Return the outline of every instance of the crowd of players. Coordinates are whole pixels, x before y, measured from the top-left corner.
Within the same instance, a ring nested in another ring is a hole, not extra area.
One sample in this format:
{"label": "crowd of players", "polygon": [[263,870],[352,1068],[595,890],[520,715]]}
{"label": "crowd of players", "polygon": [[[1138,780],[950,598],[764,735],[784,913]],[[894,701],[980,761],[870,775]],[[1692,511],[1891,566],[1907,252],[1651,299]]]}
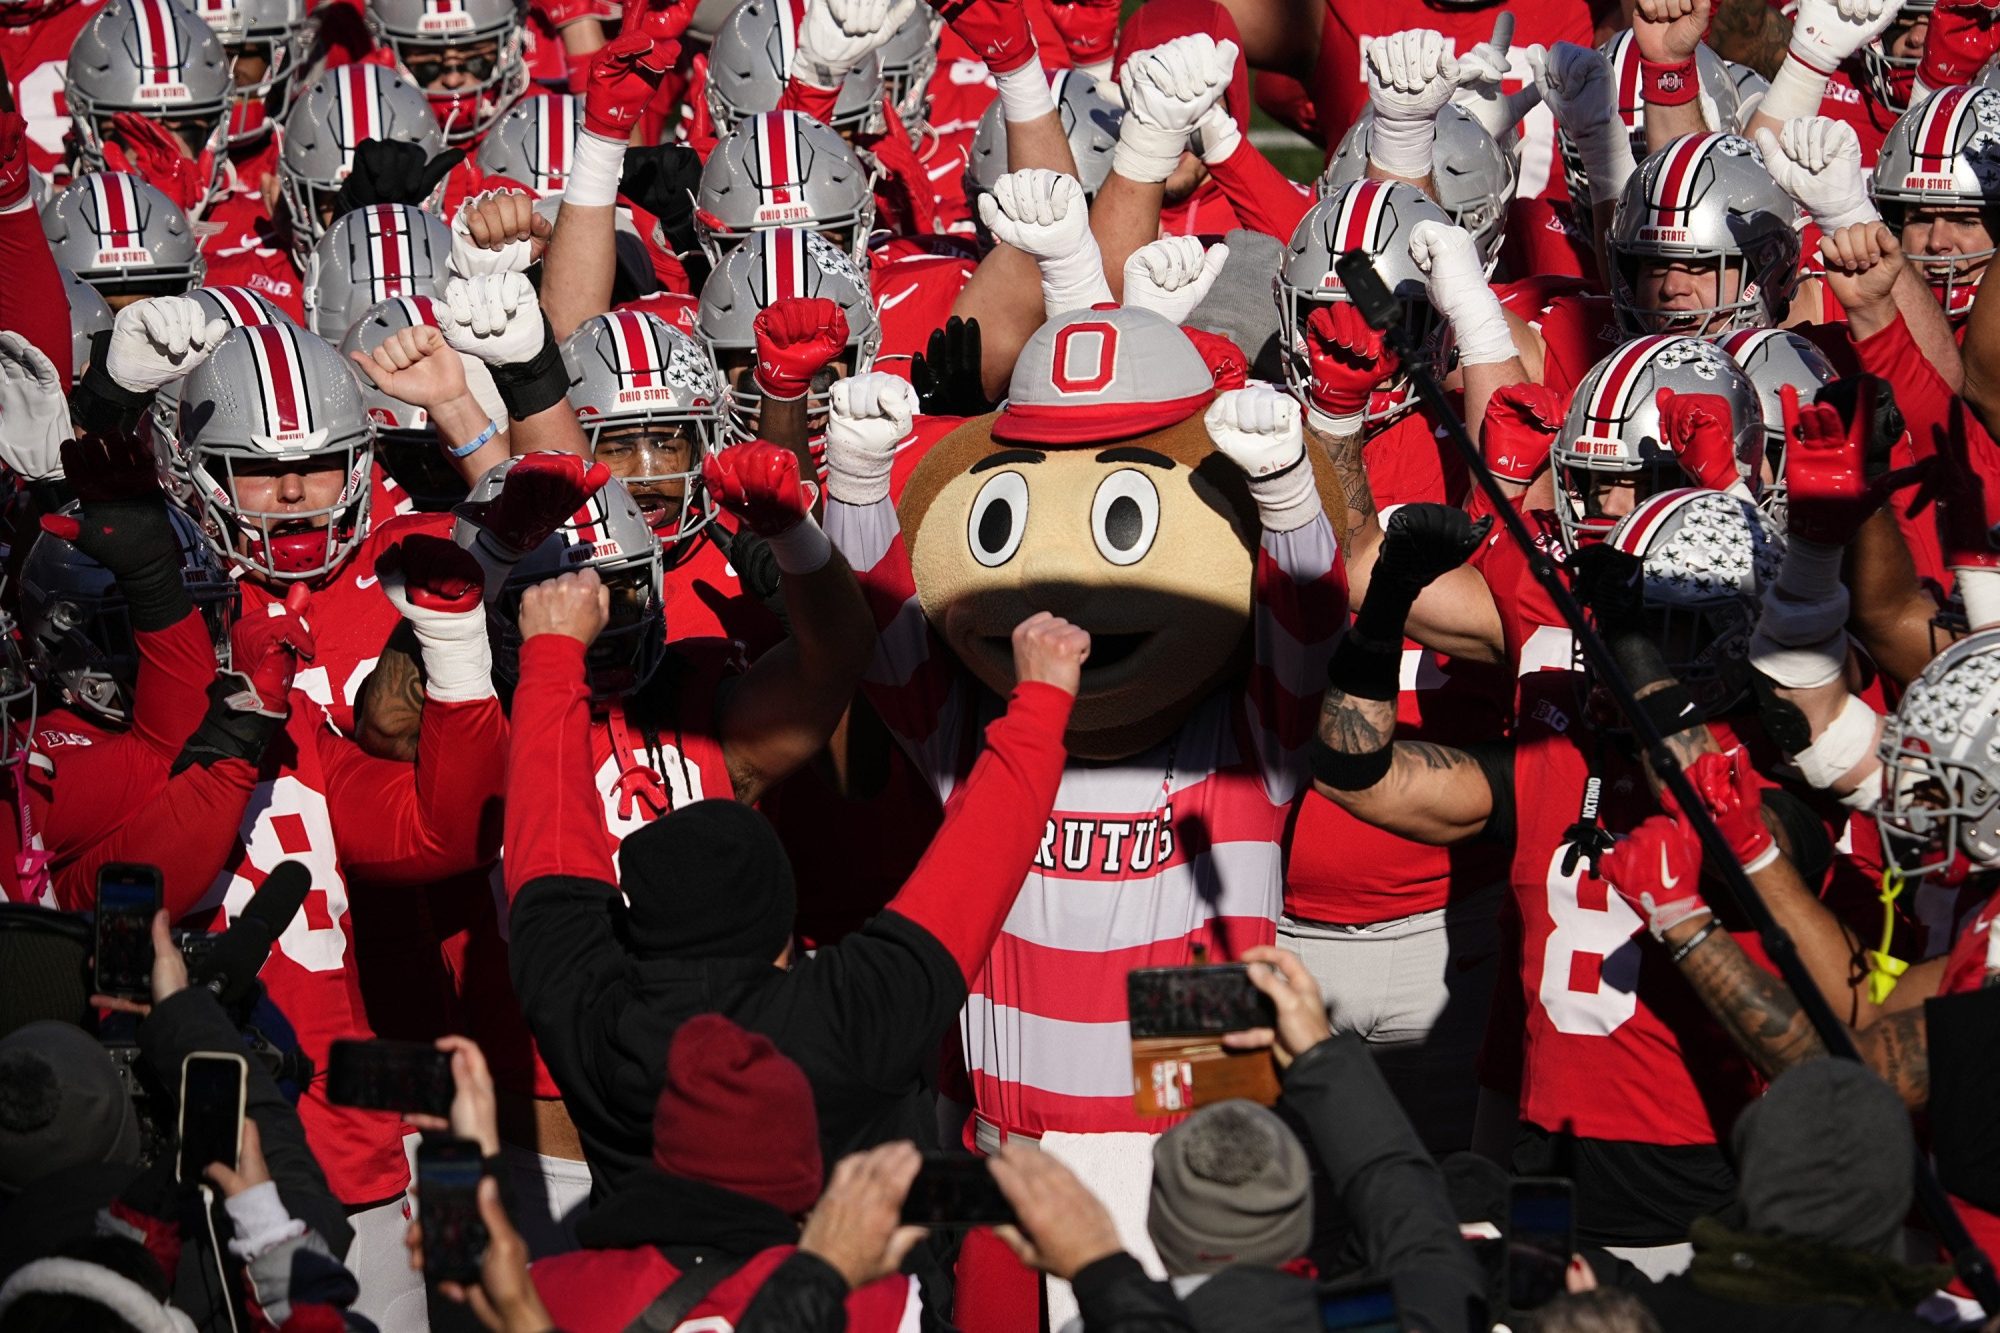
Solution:
{"label": "crowd of players", "polygon": [[[1283,817],[1270,876],[1214,857],[1217,885],[1186,922],[1153,922],[1151,964],[1190,961],[1199,946],[1277,942],[1323,989],[1336,1031],[1359,1033],[1432,1154],[1475,1149],[1523,1173],[1575,1181],[1578,1235],[1657,1277],[1684,1268],[1690,1228],[1738,1187],[1729,1131],[1770,1078],[1825,1053],[1530,569],[1552,557],[1866,1062],[1915,1112],[1931,1097],[1924,1001],[2000,978],[2000,302],[1977,306],[2000,243],[2000,20],[1971,0],[0,0],[0,451],[13,485],[0,686],[6,771],[4,898],[87,911],[108,862],[154,862],[176,927],[222,928],[285,860],[312,872],[262,978],[297,1047],[322,1066],[332,1041],[471,1033],[490,1059],[530,1248],[565,1251],[605,1164],[641,1159],[662,1071],[637,1076],[640,1144],[606,1132],[616,1100],[520,1017],[508,906],[537,875],[624,876],[635,940],[650,924],[633,881],[692,873],[619,846],[705,797],[757,806],[797,873],[797,928],[763,956],[787,962],[851,936],[891,900],[965,955],[955,1000],[990,1015],[997,982],[980,976],[1011,895],[980,930],[933,924],[911,877],[948,808],[870,707],[850,708],[908,597],[861,518],[961,421],[1006,402],[1043,401],[1037,330],[1122,305],[1134,344],[1180,325],[1212,380],[1197,403],[1172,355],[1115,357],[1091,391],[1118,404],[1206,411],[1217,448],[1255,480],[1323,454],[1346,511],[1330,514],[1351,609],[1331,651],[1311,780]],[[1148,1128],[1079,1090],[1104,1073],[1032,1023],[947,1044],[940,1122],[984,1152],[1000,1139]],[[388,1328],[422,1327],[423,1298],[403,1255],[410,1129],[303,1090],[305,1138],[351,1223],[362,1310]],[[1494,524],[1493,506],[1333,264],[1361,248],[1401,301],[1406,331],[1445,376],[1486,466],[1535,534],[1529,551]],[[566,825],[522,775],[561,766],[540,740],[583,728],[602,808]],[[1065,621],[1029,621],[1014,639],[1021,678],[1076,693],[1088,637]],[[1251,70],[1259,105],[1327,150],[1316,184],[1279,171],[1250,135]],[[1113,966],[1086,915],[1044,909],[1078,968]],[[972,1292],[1007,1258],[967,1244],[959,1321],[981,1326]],[[747,875],[718,824],[702,872]],[[1987,1243],[2000,1243],[1978,1188],[1958,1212]],[[829,1144],[870,1147],[865,1114]]]}

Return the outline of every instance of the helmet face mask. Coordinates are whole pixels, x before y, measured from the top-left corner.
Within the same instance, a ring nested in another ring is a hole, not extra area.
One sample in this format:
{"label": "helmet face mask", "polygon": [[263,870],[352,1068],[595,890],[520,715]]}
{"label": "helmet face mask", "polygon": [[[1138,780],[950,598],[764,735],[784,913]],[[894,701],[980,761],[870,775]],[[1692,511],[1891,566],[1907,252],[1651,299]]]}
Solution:
{"label": "helmet face mask", "polygon": [[[1908,110],[1931,14],[1935,11],[1936,0],[1904,0],[1888,30],[1866,44],[1859,53],[1865,70],[1869,91],[1878,104],[1898,116]],[[1904,54],[1894,53],[1899,46]]]}
{"label": "helmet face mask", "polygon": [[1885,724],[1879,752],[1885,770],[1875,813],[1886,861],[1908,879],[1935,874],[1949,882],[1969,868],[1986,869],[2000,863],[2000,689],[2000,632],[1984,631],[1952,643],[1928,663]]}
{"label": "helmet face mask", "polygon": [[[231,147],[265,139],[272,130],[277,110],[283,109],[292,80],[307,60],[311,43],[302,0],[195,0],[196,10],[224,44],[233,87],[232,102],[228,115],[227,142]],[[252,61],[262,63],[253,73]]]}
{"label": "helmet face mask", "polygon": [[884,92],[913,142],[919,138],[928,119],[930,101],[928,89],[938,63],[938,41],[944,22],[935,11],[920,5],[877,53]]}
{"label": "helmet face mask", "polygon": [[64,68],[64,88],[74,132],[78,172],[103,171],[112,117],[130,111],[160,123],[179,136],[193,158],[211,152],[211,170],[203,204],[218,191],[230,108],[235,94],[233,77],[221,41],[200,17],[174,0],[122,0],[95,13],[78,36]]}
{"label": "helmet face mask", "polygon": [[16,622],[11,612],[0,608],[0,771],[12,769],[26,758],[29,751],[20,744],[19,736],[33,737],[37,712],[37,696],[35,678],[22,651]]}
{"label": "helmet face mask", "polygon": [[515,0],[372,0],[368,7],[369,20],[382,43],[392,51],[411,82],[421,89],[448,144],[465,144],[486,131],[527,92],[530,79],[523,46],[523,7]]}

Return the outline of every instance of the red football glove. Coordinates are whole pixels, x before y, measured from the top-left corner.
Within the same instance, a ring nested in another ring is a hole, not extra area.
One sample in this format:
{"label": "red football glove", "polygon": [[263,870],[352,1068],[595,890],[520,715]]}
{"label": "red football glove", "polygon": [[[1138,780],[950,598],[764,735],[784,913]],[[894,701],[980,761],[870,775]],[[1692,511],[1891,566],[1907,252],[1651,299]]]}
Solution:
{"label": "red football glove", "polygon": [[626,32],[636,32],[664,43],[677,43],[690,25],[697,7],[696,0],[665,0],[660,3],[649,3],[635,15],[630,4],[626,4],[624,22]]}
{"label": "red football glove", "polygon": [[1018,0],[927,0],[965,42],[980,55],[990,72],[997,75],[1011,72],[1024,66],[1036,57],[1037,48],[1026,14]]}
{"label": "red football glove", "polygon": [[2000,47],[2000,5],[1978,0],[1942,0],[1931,15],[1917,77],[1928,88],[1935,90],[1970,82],[1984,64]]}
{"label": "red football glove", "polygon": [[1076,66],[1094,65],[1112,58],[1120,22],[1120,5],[1117,0],[1053,0],[1048,6],[1049,17],[1060,34],[1065,48]]}
{"label": "red football glove", "polygon": [[204,151],[202,163],[190,158],[181,139],[159,123],[134,111],[113,114],[108,125],[113,138],[104,142],[106,169],[138,175],[159,189],[185,211],[191,211],[204,199],[212,174],[212,162]]}
{"label": "red football glove", "polygon": [[1695,915],[1710,911],[1698,888],[1703,858],[1697,834],[1691,827],[1664,814],[1651,816],[1599,857],[1598,874],[1645,918],[1654,937],[1662,939],[1668,930]]}
{"label": "red football glove", "polygon": [[245,612],[231,628],[231,671],[245,679],[260,701],[258,711],[273,715],[284,715],[299,660],[312,661],[315,655],[315,637],[306,616],[312,596],[305,584],[294,583],[282,603],[270,603],[260,611]]}
{"label": "red football glove", "polygon": [[610,479],[610,472],[602,463],[588,463],[578,455],[555,450],[525,454],[506,476],[500,495],[489,501],[462,503],[455,512],[485,531],[495,542],[514,552],[527,553],[540,545]]}
{"label": "red football glove", "polygon": [[1490,396],[1480,427],[1480,445],[1486,465],[1499,479],[1522,485],[1530,484],[1546,464],[1549,453],[1564,418],[1563,398],[1552,389],[1528,381],[1500,387]]}
{"label": "red football glove", "polygon": [[448,538],[422,533],[411,535],[384,551],[377,560],[378,578],[400,578],[405,594],[414,608],[454,614],[477,610],[483,601],[483,572],[476,558]]}
{"label": "red football glove", "polygon": [[1796,386],[1783,386],[1780,391],[1787,442],[1784,463],[1787,498],[1787,534],[1827,546],[1843,547],[1852,542],[1860,526],[1877,510],[1904,474],[1886,473],[1870,478],[1866,439],[1874,413],[1874,386],[1866,377],[1858,389],[1853,422],[1844,422],[1836,406],[1823,403],[1800,403]]}
{"label": "red football glove", "polygon": [[703,482],[719,505],[759,535],[768,538],[791,529],[812,510],[813,492],[800,482],[798,457],[790,450],[761,440],[754,440],[728,448],[703,460]]}
{"label": "red football glove", "polygon": [[18,204],[27,196],[30,186],[30,169],[25,141],[25,119],[16,111],[0,112],[0,211]]}
{"label": "red football glove", "polygon": [[615,20],[619,13],[617,5],[601,0],[531,0],[530,11],[539,14],[551,28],[559,29],[584,19]]}
{"label": "red football glove", "polygon": [[1183,331],[1195,345],[1214,377],[1214,386],[1217,393],[1245,387],[1248,381],[1248,361],[1242,349],[1226,335],[1184,326]]}
{"label": "red football glove", "polygon": [[1662,430],[1682,469],[1696,485],[1715,490],[1726,490],[1742,479],[1734,453],[1731,412],[1726,401],[1718,395],[1679,393],[1663,388],[1656,395]]}
{"label": "red football glove", "polygon": [[1954,569],[2000,567],[2000,549],[1995,549],[1994,528],[2000,521],[2000,447],[1969,412],[1954,412],[1951,427],[1940,453],[1945,472],[1945,483],[1936,489],[1939,531],[1946,567]]}
{"label": "red football glove", "polygon": [[756,352],[755,382],[761,392],[775,398],[794,399],[806,393],[815,374],[839,356],[851,333],[844,312],[834,301],[823,298],[784,298],[761,310],[752,321]]}
{"label": "red football glove", "polygon": [[678,58],[678,44],[641,33],[620,36],[599,50],[590,65],[585,94],[584,130],[614,142],[625,142],[667,72]]}
{"label": "red football glove", "polygon": [[[1687,768],[1687,776],[1740,863],[1747,868],[1775,848],[1775,840],[1761,817],[1761,787],[1745,750],[1739,746],[1726,753],[1705,753]],[[1670,811],[1679,812],[1671,792],[1663,790],[1662,799]]]}
{"label": "red football glove", "polygon": [[1371,394],[1391,379],[1400,366],[1394,352],[1384,346],[1381,333],[1369,327],[1357,309],[1349,302],[1335,302],[1317,306],[1306,321],[1306,347],[1311,370],[1310,405],[1330,417],[1352,417],[1365,411]]}

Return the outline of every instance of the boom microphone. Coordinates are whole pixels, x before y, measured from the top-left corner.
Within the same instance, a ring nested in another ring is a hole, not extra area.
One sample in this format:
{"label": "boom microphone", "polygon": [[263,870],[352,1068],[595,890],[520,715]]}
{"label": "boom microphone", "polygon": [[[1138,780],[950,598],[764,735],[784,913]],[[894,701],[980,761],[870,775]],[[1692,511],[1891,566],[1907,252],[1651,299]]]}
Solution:
{"label": "boom microphone", "polygon": [[311,873],[300,861],[288,860],[274,868],[234,922],[224,931],[190,978],[193,985],[204,987],[226,1005],[232,1005],[248,995],[276,940],[283,934],[303,905],[311,885]]}

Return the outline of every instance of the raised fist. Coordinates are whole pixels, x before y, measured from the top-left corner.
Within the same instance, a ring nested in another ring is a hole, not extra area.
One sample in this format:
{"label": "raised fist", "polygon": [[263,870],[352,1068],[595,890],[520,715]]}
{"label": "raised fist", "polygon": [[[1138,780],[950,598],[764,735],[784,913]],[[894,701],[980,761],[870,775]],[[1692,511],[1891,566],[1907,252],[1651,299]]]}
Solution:
{"label": "raised fist", "polygon": [[517,621],[523,641],[546,634],[558,634],[575,639],[588,648],[609,622],[609,592],[593,568],[539,581],[522,592]]}
{"label": "raised fist", "polygon": [[1699,890],[1702,859],[1699,838],[1692,826],[1663,814],[1651,816],[1599,858],[1599,875],[1647,922],[1650,932],[1659,940],[1672,927],[1709,910]]}
{"label": "raised fist", "polygon": [[451,223],[452,246],[447,268],[453,275],[463,278],[524,271],[541,259],[553,230],[553,223],[534,210],[532,196],[520,190],[487,190],[462,204]]}
{"label": "raised fist", "polygon": [[1037,682],[1052,685],[1074,695],[1079,689],[1081,669],[1090,652],[1090,636],[1086,630],[1048,612],[1036,613],[1017,625],[1012,635],[1016,682]]}
{"label": "raised fist", "polygon": [[[1890,302],[1898,278],[1907,263],[1895,232],[1878,220],[1855,224],[1821,236],[1820,249],[1825,278],[1837,301],[1850,313],[1866,305]],[[1969,300],[1977,289],[1975,284],[1964,284],[1955,289]]]}
{"label": "raised fist", "polygon": [[1118,78],[1128,115],[1184,140],[1207,110],[1221,100],[1229,86],[1240,50],[1235,42],[1225,38],[1219,41],[1204,33],[1190,33],[1128,57]]}
{"label": "raised fist", "polygon": [[761,392],[775,398],[794,399],[808,392],[813,377],[839,356],[851,335],[846,317],[838,304],[826,298],[785,298],[772,303],[756,315],[752,323],[756,354],[755,382]]}
{"label": "raised fist", "polygon": [[0,331],[0,460],[20,479],[33,482],[63,476],[63,447],[74,435],[67,401],[58,373],[49,359],[20,333]]}
{"label": "raised fist", "polygon": [[1018,0],[929,0],[930,5],[981,58],[991,73],[1001,75],[1020,69],[1036,58],[1037,48],[1026,14]]}
{"label": "raised fist", "polygon": [[1343,430],[1358,431],[1371,395],[1395,376],[1400,367],[1396,354],[1384,345],[1381,333],[1369,326],[1350,302],[1334,302],[1314,307],[1306,322],[1305,343],[1311,378],[1308,395],[1312,406]]}
{"label": "raised fist", "polygon": [[1259,383],[1220,394],[1206,411],[1204,422],[1218,450],[1236,464],[1252,481],[1280,473],[1300,462],[1304,456],[1304,437],[1298,402],[1271,384]]}
{"label": "raised fist", "polygon": [[1631,24],[1641,59],[1657,64],[1677,65],[1693,58],[1709,27],[1711,6],[1710,0],[1637,0]]}
{"label": "raised fist", "polygon": [[702,463],[704,486],[722,508],[763,538],[775,537],[795,526],[811,512],[815,490],[800,481],[798,456],[791,450],[762,440],[752,440],[710,455]]}
{"label": "raised fist", "polygon": [[1885,31],[1899,13],[1900,0],[1798,0],[1789,45],[1789,54],[1819,75],[1829,75]]}
{"label": "raised fist", "polygon": [[1564,410],[1561,395],[1546,386],[1526,381],[1503,386],[1490,395],[1480,430],[1481,451],[1489,469],[1500,479],[1519,485],[1530,484],[1546,464],[1552,444],[1562,425]]}
{"label": "raised fist", "polygon": [[622,35],[601,48],[592,59],[586,80],[583,130],[614,142],[625,142],[665,75],[679,57],[676,42],[650,36],[643,32]]}
{"label": "raised fist", "polygon": [[1089,237],[1088,205],[1082,187],[1075,177],[1045,169],[1030,169],[1001,175],[991,192],[980,197],[979,206],[982,221],[997,240],[1021,250],[1038,260],[1067,258],[1082,251]]}
{"label": "raised fist", "polygon": [[1462,507],[1430,503],[1411,503],[1398,506],[1388,519],[1373,578],[1386,579],[1413,596],[1438,578],[1465,563],[1480,548],[1492,526],[1493,516],[1489,514],[1474,522]]}
{"label": "raised fist", "polygon": [[480,610],[483,599],[483,573],[475,558],[447,538],[422,533],[409,535],[380,555],[375,566],[383,591],[407,619],[439,615],[460,615]]}
{"label": "raised fist", "polygon": [[1456,330],[1462,314],[1469,309],[1468,298],[1477,298],[1483,293],[1490,294],[1484,262],[1471,235],[1463,227],[1431,221],[1420,221],[1412,228],[1408,245],[1411,259],[1425,276],[1427,289],[1433,306],[1451,322]]}
{"label": "raised fist", "polygon": [[435,307],[441,331],[452,347],[492,365],[521,365],[533,360],[549,339],[548,327],[531,282],[522,273],[508,272],[470,278],[452,278]]}
{"label": "raised fist", "polygon": [[[1711,752],[1700,755],[1688,767],[1687,776],[1710,815],[1729,844],[1740,865],[1749,868],[1775,849],[1775,840],[1761,817],[1761,788],[1746,750],[1740,745],[1726,752]],[[1665,800],[1672,802],[1671,793],[1664,793]]]}
{"label": "raised fist", "polygon": [[302,582],[292,584],[283,600],[245,611],[230,628],[231,673],[256,695],[256,710],[268,716],[285,716],[289,710],[289,696],[299,660],[312,661],[315,655],[314,633],[307,618],[312,594]]}
{"label": "raised fist", "polygon": [[1152,310],[1176,324],[1182,323],[1207,294],[1228,258],[1228,246],[1219,243],[1205,250],[1199,238],[1189,236],[1170,236],[1155,240],[1134,251],[1124,266],[1124,305]]}
{"label": "raised fist", "polygon": [[200,302],[186,296],[161,296],[139,300],[116,313],[105,367],[115,382],[131,392],[152,392],[194,370],[230,330],[226,321],[209,318]]}
{"label": "raised fist", "polygon": [[611,477],[608,468],[568,452],[544,451],[523,455],[508,473],[498,496],[488,501],[465,501],[454,510],[505,551],[518,556],[536,548],[577,512]]}
{"label": "raised fist", "polygon": [[1049,17],[1057,29],[1074,66],[1096,65],[1112,59],[1120,21],[1120,5],[1117,0],[1052,0],[1048,7]]}
{"label": "raised fist", "polygon": [[437,328],[427,325],[416,325],[392,333],[371,352],[351,351],[350,358],[375,387],[394,398],[430,412],[468,392],[465,360]]}
{"label": "raised fist", "polygon": [[887,495],[892,464],[899,445],[909,437],[918,408],[914,387],[898,377],[882,372],[869,372],[838,381],[832,386],[826,437],[826,457],[829,492],[832,498],[856,506],[873,503]]}
{"label": "raised fist", "polygon": [[1411,29],[1380,37],[1362,39],[1361,54],[1377,123],[1401,121],[1433,122],[1459,84],[1460,62],[1446,50],[1443,35],[1432,29]]}
{"label": "raised fist", "polygon": [[1880,213],[1872,202],[1861,164],[1862,157],[1855,130],[1847,122],[1814,115],[1786,121],[1779,135],[1760,127],[1754,134],[1765,168],[1782,188],[1806,211],[1824,234],[1851,225],[1880,221]]}
{"label": "raised fist", "polygon": [[848,74],[892,38],[916,7],[916,0],[808,0],[790,73],[822,89],[838,89]]}
{"label": "raised fist", "polygon": [[342,182],[335,201],[335,215],[375,204],[402,204],[423,207],[440,191],[446,177],[466,157],[464,148],[450,148],[431,158],[420,144],[388,139],[365,139],[355,148],[352,173]]}
{"label": "raised fist", "polygon": [[1662,388],[1656,396],[1662,431],[1683,471],[1698,486],[1724,492],[1746,481],[1739,469],[1734,450],[1733,425],[1728,402],[1719,395],[1684,393]]}

